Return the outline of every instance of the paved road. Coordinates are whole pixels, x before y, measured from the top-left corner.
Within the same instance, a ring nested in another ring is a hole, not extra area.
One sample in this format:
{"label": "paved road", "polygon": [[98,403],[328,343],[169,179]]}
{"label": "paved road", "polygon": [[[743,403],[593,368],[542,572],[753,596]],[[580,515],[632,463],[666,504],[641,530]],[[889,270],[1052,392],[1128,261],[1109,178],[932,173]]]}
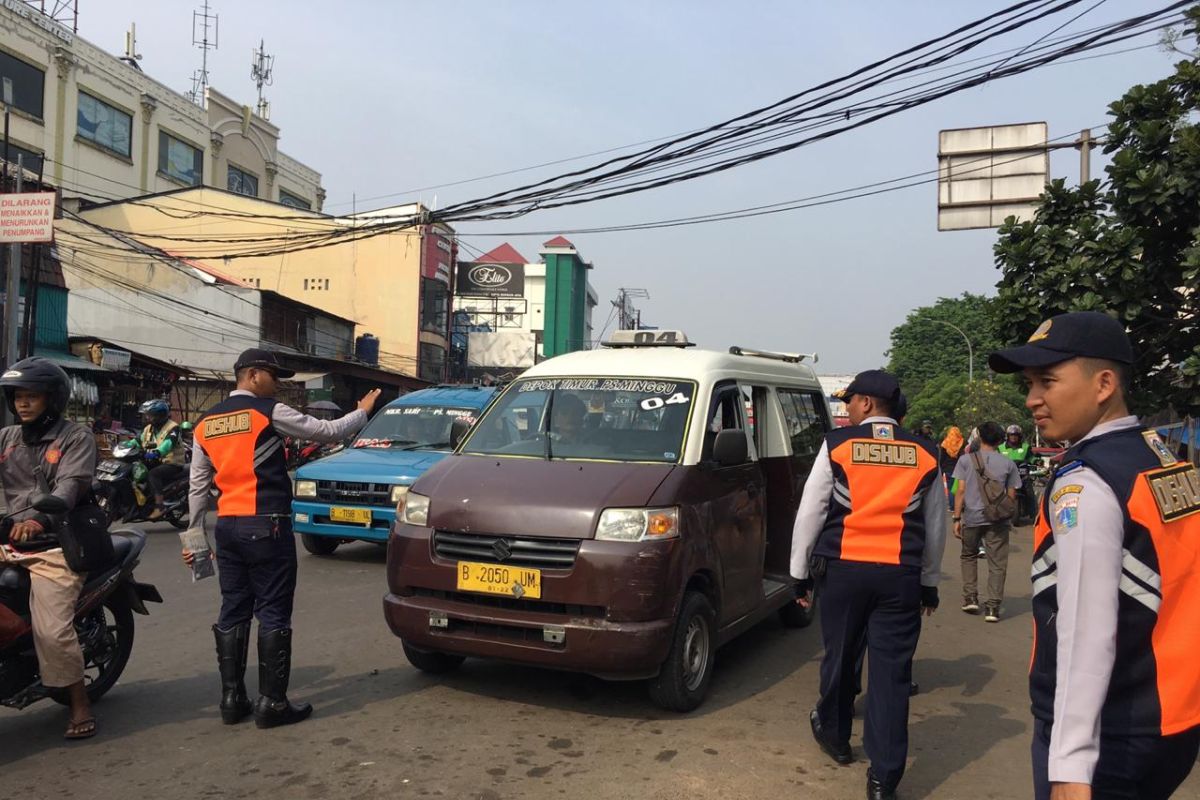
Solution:
{"label": "paved road", "polygon": [[[17,712],[0,708],[0,765],[6,797],[191,798],[218,796],[313,798],[612,798],[861,798],[865,766],[836,767],[818,752],[808,732],[807,713],[815,699],[819,652],[817,631],[788,631],[771,620],[722,650],[708,703],[689,716],[662,713],[647,702],[642,686],[474,661],[449,678],[430,678],[411,669],[381,618],[384,551],[373,545],[344,546],[332,559],[301,555],[294,696],[315,703],[315,717],[296,727],[259,732],[251,724],[223,727],[215,715],[219,692],[211,633],[218,595],[213,580],[192,585],[178,558],[177,538],[169,528],[154,527],[138,578],[156,583],[167,601],[141,618],[131,662],[121,683],[98,705],[100,736],[84,743],[63,742],[63,710],[45,703]],[[914,670],[923,690],[912,704],[910,769],[900,791],[903,798],[1016,800],[1030,796],[1026,675],[1030,634],[1028,584],[1029,530],[1015,534],[1005,619],[996,626],[957,611],[957,550],[948,548],[942,608],[927,624]],[[1199,769],[1176,797],[1200,798]]]}

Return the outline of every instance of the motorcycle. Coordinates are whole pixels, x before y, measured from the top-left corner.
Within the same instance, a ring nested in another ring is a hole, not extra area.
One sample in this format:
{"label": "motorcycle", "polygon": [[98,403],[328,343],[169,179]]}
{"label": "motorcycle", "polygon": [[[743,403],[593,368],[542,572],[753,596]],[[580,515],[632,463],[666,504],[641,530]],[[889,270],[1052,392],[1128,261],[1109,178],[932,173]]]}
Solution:
{"label": "motorcycle", "polygon": [[[93,703],[115,685],[129,659],[134,637],[133,613],[148,614],[146,602],[162,603],[162,597],[153,585],[136,582],[133,573],[145,544],[145,534],[133,531],[119,531],[111,534],[114,548],[114,561],[106,570],[89,572],[77,602],[74,623],[84,659],[86,692]],[[65,705],[68,701],[66,690],[42,686],[33,640],[30,613],[30,580],[28,571],[18,567],[0,567],[0,705],[21,709],[46,697]],[[66,510],[66,503],[54,495],[41,495],[30,507],[45,513],[61,513]]]}
{"label": "motorcycle", "polygon": [[294,470],[308,463],[325,457],[341,451],[345,445],[341,443],[332,444],[316,442],[296,440],[286,436],[284,444],[285,459],[288,470]]}
{"label": "motorcycle", "polygon": [[1041,495],[1041,489],[1044,485],[1044,479],[1043,470],[1035,464],[1027,462],[1022,462],[1017,465],[1018,472],[1021,479],[1021,488],[1017,490],[1018,509],[1014,523],[1017,527],[1035,524],[1037,515],[1037,504]]}
{"label": "motorcycle", "polygon": [[[147,454],[138,440],[132,439],[112,447],[112,458],[102,460],[97,467],[93,489],[99,506],[105,511],[110,524],[120,521],[127,523],[147,520],[155,508],[155,499],[148,486],[149,467]],[[188,522],[188,477],[186,469],[182,476],[164,487],[164,510],[163,519],[179,530],[186,529]],[[185,459],[191,452],[186,443],[184,447]]]}

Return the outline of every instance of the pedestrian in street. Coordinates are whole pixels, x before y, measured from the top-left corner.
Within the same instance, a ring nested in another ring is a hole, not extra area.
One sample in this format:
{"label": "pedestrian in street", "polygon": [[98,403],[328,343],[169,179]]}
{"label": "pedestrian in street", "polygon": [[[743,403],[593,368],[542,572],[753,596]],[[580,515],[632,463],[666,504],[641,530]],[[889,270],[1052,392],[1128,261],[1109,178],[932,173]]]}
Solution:
{"label": "pedestrian in street", "polygon": [[961,540],[962,611],[975,615],[980,609],[978,598],[978,555],[981,545],[985,552],[989,571],[984,605],[985,621],[998,623],[1006,578],[1012,517],[1005,518],[997,505],[1005,497],[1014,502],[1021,480],[1015,463],[996,449],[1004,440],[1004,432],[996,422],[987,422],[979,427],[980,449],[960,459],[955,468],[954,477],[963,489],[956,495],[953,515],[954,535]]}
{"label": "pedestrian in street", "polygon": [[797,581],[797,602],[806,608],[812,601],[813,577],[822,582],[820,612],[824,647],[819,700],[809,719],[817,744],[840,765],[854,761],[849,742],[857,656],[865,635],[869,664],[863,744],[871,763],[867,773],[867,795],[874,800],[892,798],[903,775],[907,754],[907,729],[912,660],[919,636],[921,613],[931,614],[938,604],[937,586],[945,535],[945,510],[938,485],[938,463],[933,445],[897,426],[895,411],[901,395],[897,380],[884,370],[861,372],[842,393],[851,425],[827,433],[806,484],[794,527],[790,572]]}
{"label": "pedestrian in street", "polygon": [[[219,618],[213,627],[222,684],[221,715],[224,723],[235,724],[253,712],[257,727],[266,728],[301,722],[312,713],[308,703],[293,704],[287,698],[292,656],[292,614],[297,565],[291,518],[292,485],[285,462],[283,436],[333,443],[356,433],[365,425],[381,390],[371,390],[359,402],[356,410],[337,420],[318,420],[275,400],[280,381],[296,374],[282,367],[273,352],[249,348],[235,362],[236,390],[202,416],[196,427],[190,479],[190,527],[202,529],[212,484],[220,490],[215,531],[216,556],[222,600]],[[251,706],[244,683],[252,615],[258,619],[259,699]],[[184,561],[191,564],[191,553],[184,551]]]}
{"label": "pedestrian in street", "polygon": [[988,363],[996,373],[1024,372],[1029,388],[1026,402],[1044,439],[1071,443],[1046,488],[1034,534],[1032,611],[1036,631],[1029,683],[1035,720],[1032,750],[1035,796],[1038,800],[1084,798],[1168,799],[1189,775],[1200,749],[1200,630],[1196,617],[1200,599],[1200,475],[1192,464],[1179,463],[1155,431],[1142,426],[1127,406],[1134,351],[1121,323],[1097,311],[1059,315],[1041,324],[1025,345],[992,354]]}
{"label": "pedestrian in street", "polygon": [[954,489],[953,472],[963,448],[964,438],[958,426],[950,426],[947,431],[939,447],[939,463],[945,483],[948,506],[948,510],[953,511],[954,507]]}
{"label": "pedestrian in street", "polygon": [[0,568],[9,565],[28,571],[30,584],[30,609],[34,644],[42,686],[63,690],[70,708],[65,738],[74,740],[93,737],[97,729],[84,682],[84,659],[73,620],[84,577],[70,568],[57,535],[66,521],[66,514],[47,515],[30,508],[35,497],[48,491],[64,501],[70,511],[89,498],[97,461],[97,447],[93,433],[84,426],[64,418],[70,394],[70,379],[62,368],[45,358],[33,357],[16,362],[0,375],[5,402],[19,423],[0,429],[0,479],[7,516],[0,530]]}

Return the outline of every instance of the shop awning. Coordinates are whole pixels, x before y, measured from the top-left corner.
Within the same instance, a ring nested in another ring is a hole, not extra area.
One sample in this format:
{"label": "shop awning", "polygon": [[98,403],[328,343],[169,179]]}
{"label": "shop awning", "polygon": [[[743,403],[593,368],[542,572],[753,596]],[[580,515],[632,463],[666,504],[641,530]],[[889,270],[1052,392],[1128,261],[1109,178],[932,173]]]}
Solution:
{"label": "shop awning", "polygon": [[292,382],[305,383],[314,380],[322,379],[329,374],[326,372],[297,372],[294,376],[285,380]]}
{"label": "shop awning", "polygon": [[112,371],[85,359],[57,351],[42,349],[35,349],[35,355],[52,361],[65,369],[101,372],[110,372]]}

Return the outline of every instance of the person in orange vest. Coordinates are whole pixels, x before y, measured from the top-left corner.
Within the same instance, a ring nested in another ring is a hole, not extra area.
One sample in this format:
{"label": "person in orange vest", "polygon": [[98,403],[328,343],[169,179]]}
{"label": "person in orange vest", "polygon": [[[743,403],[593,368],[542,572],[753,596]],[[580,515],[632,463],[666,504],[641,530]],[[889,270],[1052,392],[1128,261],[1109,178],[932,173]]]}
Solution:
{"label": "person in orange vest", "polygon": [[[291,518],[292,485],[285,462],[283,436],[336,443],[362,429],[381,392],[375,388],[359,401],[356,410],[336,420],[319,420],[275,400],[280,381],[296,373],[281,366],[273,352],[255,348],[242,352],[234,366],[237,389],[201,417],[196,426],[190,480],[190,527],[202,529],[212,484],[220,490],[215,531],[216,554],[222,602],[217,623],[213,626],[222,685],[221,716],[226,725],[236,723],[253,713],[257,727],[268,728],[302,721],[312,713],[310,703],[293,704],[287,698],[292,656],[292,614],[297,565]],[[244,683],[252,615],[258,619],[259,699],[251,706]],[[184,561],[190,563],[191,553],[184,551]]]}
{"label": "person in orange vest", "polygon": [[896,377],[879,369],[858,374],[840,397],[847,405],[851,425],[828,433],[806,482],[794,526],[790,570],[796,581],[797,602],[806,608],[811,604],[814,577],[822,582],[820,611],[824,654],[821,666],[820,696],[809,720],[817,745],[840,765],[854,761],[849,742],[858,659],[864,639],[870,663],[863,743],[871,764],[867,772],[867,796],[873,800],[892,799],[905,770],[912,660],[920,633],[922,613],[931,614],[938,604],[937,586],[945,543],[945,510],[935,444],[897,425],[902,396]]}
{"label": "person in orange vest", "polygon": [[1045,490],[1034,534],[1032,611],[1036,630],[1029,678],[1034,724],[1032,753],[1036,799],[1133,798],[1156,800],[1170,797],[1189,775],[1200,749],[1200,541],[1200,478],[1194,465],[1178,462],[1153,429],[1144,428],[1129,410],[1128,399],[1134,352],[1122,323],[1100,312],[1073,312],[1044,321],[1024,345],[992,354],[988,365],[999,374],[1023,371],[1029,387],[1026,403],[1043,438],[1070,444]]}

